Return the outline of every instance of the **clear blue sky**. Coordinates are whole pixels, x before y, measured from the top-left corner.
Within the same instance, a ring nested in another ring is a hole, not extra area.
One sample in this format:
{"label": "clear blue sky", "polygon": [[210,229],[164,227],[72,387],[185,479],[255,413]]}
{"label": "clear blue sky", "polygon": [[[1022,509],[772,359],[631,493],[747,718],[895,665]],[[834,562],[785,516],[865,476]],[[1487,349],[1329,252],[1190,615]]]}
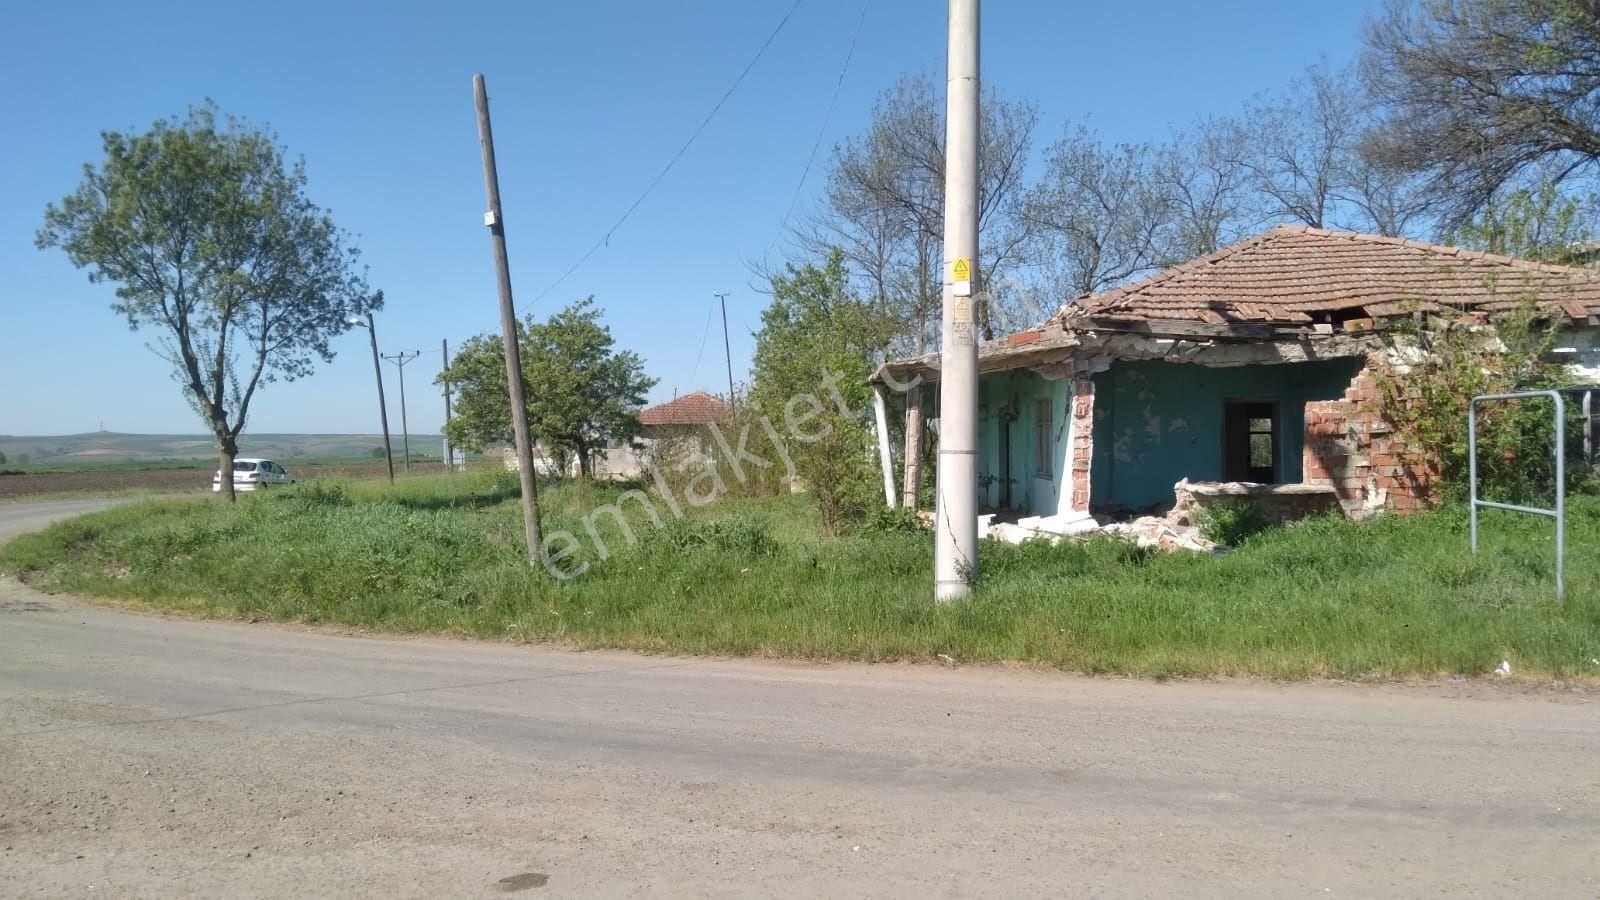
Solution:
{"label": "clear blue sky", "polygon": [[[469,78],[483,71],[491,91],[518,311],[542,314],[592,292],[621,345],[643,354],[660,400],[694,389],[726,390],[719,335],[714,330],[696,367],[714,291],[728,290],[735,372],[745,372],[764,297],[753,290],[749,262],[768,253],[793,198],[862,8],[859,0],[804,0],[784,32],[680,163],[604,249],[548,297],[533,302],[634,200],[732,82],[792,0],[460,4],[324,3],[36,3],[11,6],[0,41],[0,118],[8,127],[0,152],[0,433],[35,434],[88,431],[201,432],[163,362],[109,310],[110,288],[94,286],[59,253],[32,246],[43,208],[76,186],[81,164],[98,158],[100,129],[138,129],[210,96],[227,112],[274,126],[291,151],[307,158],[312,196],[358,237],[373,282],[389,299],[378,326],[384,350],[420,349],[431,353],[407,369],[413,432],[434,431],[443,418],[432,381],[441,337],[457,342],[498,322]],[[1039,143],[1052,141],[1066,121],[1085,116],[1114,141],[1156,138],[1199,114],[1233,111],[1245,96],[1282,83],[1319,58],[1341,64],[1355,54],[1367,2],[1124,0],[1117,3],[989,2],[984,9],[984,80],[1011,96],[1035,99],[1044,114]],[[832,143],[865,127],[874,97],[906,71],[943,72],[944,4],[927,0],[871,0],[848,74],[801,202],[814,199]],[[249,431],[375,432],[371,365],[363,331],[340,338],[338,358],[301,383],[272,385],[255,403]]]}

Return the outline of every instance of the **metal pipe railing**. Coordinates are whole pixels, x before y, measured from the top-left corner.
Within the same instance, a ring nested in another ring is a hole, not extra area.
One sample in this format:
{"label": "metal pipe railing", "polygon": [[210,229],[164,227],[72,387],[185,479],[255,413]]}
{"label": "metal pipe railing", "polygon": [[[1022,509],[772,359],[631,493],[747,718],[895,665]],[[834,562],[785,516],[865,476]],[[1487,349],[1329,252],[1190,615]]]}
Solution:
{"label": "metal pipe railing", "polygon": [[[1556,524],[1555,588],[1557,602],[1564,602],[1565,510],[1565,401],[1560,390],[1542,390],[1482,395],[1473,398],[1469,405],[1469,448],[1470,548],[1473,553],[1478,552],[1479,534],[1479,511],[1481,507],[1552,517]],[[1555,464],[1555,508],[1551,510],[1480,500],[1478,490],[1477,424],[1477,407],[1480,402],[1518,400],[1549,397],[1554,405],[1553,451]]]}

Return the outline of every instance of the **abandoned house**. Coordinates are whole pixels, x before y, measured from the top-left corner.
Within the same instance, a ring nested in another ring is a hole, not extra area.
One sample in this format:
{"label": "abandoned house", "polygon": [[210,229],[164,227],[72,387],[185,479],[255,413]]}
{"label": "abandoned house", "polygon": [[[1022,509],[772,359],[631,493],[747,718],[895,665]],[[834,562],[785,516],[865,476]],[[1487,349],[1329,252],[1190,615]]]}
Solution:
{"label": "abandoned house", "polygon": [[[704,391],[696,391],[644,409],[638,415],[640,433],[630,439],[613,441],[604,451],[599,470],[612,480],[629,480],[641,477],[648,463],[657,462],[679,467],[696,464],[707,457],[708,445],[707,426],[725,420],[731,410],[729,404],[721,398]],[[661,459],[664,454],[674,458]]]}
{"label": "abandoned house", "polygon": [[[1176,484],[1182,500],[1243,495],[1284,517],[1337,505],[1350,515],[1413,508],[1431,498],[1436,480],[1381,418],[1377,377],[1384,371],[1404,378],[1407,346],[1396,326],[1417,316],[1458,313],[1469,323],[1488,323],[1530,301],[1563,327],[1559,351],[1590,380],[1600,379],[1600,273],[1375,235],[1282,226],[1126,286],[1070,301],[1040,326],[979,346],[980,507],[1063,522],[1158,511],[1174,506]],[[937,354],[887,362],[873,375],[874,386],[890,405],[904,404],[894,387],[939,380]],[[925,415],[935,421],[937,390],[924,390]]]}

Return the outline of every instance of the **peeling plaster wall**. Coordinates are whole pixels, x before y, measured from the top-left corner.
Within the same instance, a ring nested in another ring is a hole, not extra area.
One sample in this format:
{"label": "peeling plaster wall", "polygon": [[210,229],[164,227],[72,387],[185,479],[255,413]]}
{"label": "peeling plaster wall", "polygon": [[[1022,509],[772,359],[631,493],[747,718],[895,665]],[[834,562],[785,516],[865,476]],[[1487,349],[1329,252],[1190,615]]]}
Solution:
{"label": "peeling plaster wall", "polygon": [[1363,362],[1356,358],[1313,362],[1220,366],[1155,361],[1117,362],[1093,377],[1095,396],[1091,499],[1095,506],[1141,509],[1172,504],[1174,484],[1183,477],[1195,482],[1223,479],[1223,409],[1225,400],[1270,400],[1279,402],[1279,466],[1283,483],[1301,481],[1305,402],[1340,398]]}
{"label": "peeling plaster wall", "polygon": [[[1010,424],[1010,509],[1037,515],[1053,515],[1061,508],[1062,488],[1070,476],[1069,435],[1071,380],[1044,377],[1029,371],[1019,370],[983,376],[980,380],[979,451],[980,507],[1000,509],[1005,499],[1003,480],[1005,476],[1001,432],[1009,409],[1016,418]],[[1049,399],[1052,414],[1049,477],[1041,477],[1039,456],[1035,444],[1038,400]]]}

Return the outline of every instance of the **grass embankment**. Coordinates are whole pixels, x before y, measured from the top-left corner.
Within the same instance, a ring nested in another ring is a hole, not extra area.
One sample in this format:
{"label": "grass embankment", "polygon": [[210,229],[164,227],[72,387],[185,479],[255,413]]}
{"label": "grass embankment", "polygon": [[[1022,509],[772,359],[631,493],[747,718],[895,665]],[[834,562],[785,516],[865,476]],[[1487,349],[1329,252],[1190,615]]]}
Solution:
{"label": "grass embankment", "polygon": [[1114,540],[1015,547],[985,542],[982,580],[970,600],[942,607],[931,603],[931,541],[926,534],[873,533],[822,539],[805,497],[720,503],[675,522],[657,500],[667,527],[654,529],[633,499],[626,502],[640,539],[630,546],[613,519],[597,519],[610,558],[598,560],[582,516],[618,496],[614,488],[568,484],[543,493],[547,534],[563,528],[583,538],[587,573],[567,582],[526,566],[514,489],[502,479],[478,475],[410,480],[392,489],[380,484],[312,485],[223,504],[141,502],[57,525],[0,550],[0,566],[57,589],[190,614],[338,623],[388,631],[436,632],[661,652],[868,660],[1022,661],[1086,672],[1140,675],[1393,678],[1487,673],[1507,658],[1518,676],[1600,680],[1600,502],[1588,497],[1571,503],[1567,604],[1552,599],[1552,537],[1549,522],[1498,514],[1485,516],[1485,552],[1469,555],[1461,510],[1359,525],[1327,517],[1262,534],[1226,557],[1151,553]]}

